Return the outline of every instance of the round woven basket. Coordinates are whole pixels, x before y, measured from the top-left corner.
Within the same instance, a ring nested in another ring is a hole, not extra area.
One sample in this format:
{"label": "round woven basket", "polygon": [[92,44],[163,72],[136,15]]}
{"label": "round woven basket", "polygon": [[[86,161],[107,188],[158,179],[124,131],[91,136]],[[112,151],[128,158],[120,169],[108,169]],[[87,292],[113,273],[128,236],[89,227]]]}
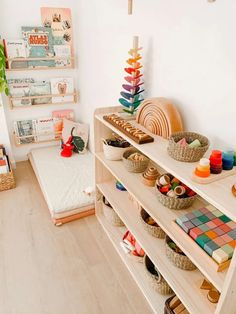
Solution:
{"label": "round woven basket", "polygon": [[141,161],[137,160],[129,160],[128,158],[131,154],[135,153],[139,153],[139,151],[133,148],[126,150],[123,154],[123,161],[126,168],[129,172],[133,172],[138,173],[144,172],[148,166],[149,162],[150,161],[148,157],[144,156],[145,158],[145,159]]}
{"label": "round woven basket", "polygon": [[178,198],[170,197],[164,194],[159,191],[159,187],[157,184],[157,197],[159,202],[166,207],[170,208],[171,209],[178,210],[185,209],[191,206],[197,197],[197,193],[193,196],[188,197],[184,198]]}
{"label": "round woven basket", "polygon": [[165,232],[158,226],[153,226],[146,223],[146,220],[149,216],[149,214],[142,208],[140,212],[140,218],[145,230],[153,236],[157,238],[165,238]]}
{"label": "round woven basket", "polygon": [[154,265],[147,255],[145,255],[144,258],[144,265],[146,272],[147,276],[149,279],[149,281],[154,289],[154,290],[163,295],[167,295],[173,293],[173,291],[168,284],[161,274],[156,270]]}
{"label": "round woven basket", "polygon": [[165,240],[166,244],[166,254],[173,264],[179,268],[185,270],[195,270],[196,268],[196,267],[187,256],[177,253],[172,249],[170,247],[168,244],[171,240],[172,241],[167,235]]}
{"label": "round woven basket", "polygon": [[124,224],[117,214],[116,213],[113,208],[109,206],[104,203],[105,199],[103,196],[103,203],[102,201],[103,211],[104,215],[106,218],[112,225],[117,226],[124,226]]}
{"label": "round woven basket", "polygon": [[122,160],[123,155],[124,153],[129,147],[127,148],[117,147],[109,145],[106,145],[103,141],[103,147],[104,155],[106,159],[114,161],[121,160]]}
{"label": "round woven basket", "polygon": [[[167,149],[168,153],[173,159],[184,162],[196,162],[200,160],[204,155],[208,149],[209,147],[209,140],[204,136],[200,134],[192,132],[178,132],[173,134],[172,134],[169,139],[169,144]],[[201,147],[191,148],[187,146],[182,146],[176,143],[178,143],[182,138],[186,138],[187,143],[190,143],[197,139],[201,142]]]}

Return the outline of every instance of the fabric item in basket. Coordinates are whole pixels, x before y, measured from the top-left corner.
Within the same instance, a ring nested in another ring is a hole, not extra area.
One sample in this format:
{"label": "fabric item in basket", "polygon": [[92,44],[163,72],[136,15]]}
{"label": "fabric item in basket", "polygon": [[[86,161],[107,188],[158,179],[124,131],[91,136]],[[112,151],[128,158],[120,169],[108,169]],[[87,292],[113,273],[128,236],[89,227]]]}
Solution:
{"label": "fabric item in basket", "polygon": [[[66,119],[63,119],[63,124],[62,139],[64,143],[66,142],[71,135],[72,129],[73,131],[73,137],[80,138],[81,138],[84,144],[83,145],[83,149],[78,152],[83,153],[86,151],[89,135],[89,125],[87,124],[83,124]],[[76,146],[74,142],[74,139],[73,141],[73,145]]]}
{"label": "fabric item in basket", "polygon": [[130,253],[135,256],[143,257],[145,254],[145,252],[144,251],[136,240],[134,236],[132,235],[130,231],[127,230],[123,237],[123,242],[127,244],[128,245],[127,248],[130,247]]}
{"label": "fabric item in basket", "polygon": [[162,238],[162,240],[165,236],[165,233],[160,227],[148,213],[142,208],[140,212],[140,218],[143,225],[144,229],[148,232],[153,236],[157,238]]}

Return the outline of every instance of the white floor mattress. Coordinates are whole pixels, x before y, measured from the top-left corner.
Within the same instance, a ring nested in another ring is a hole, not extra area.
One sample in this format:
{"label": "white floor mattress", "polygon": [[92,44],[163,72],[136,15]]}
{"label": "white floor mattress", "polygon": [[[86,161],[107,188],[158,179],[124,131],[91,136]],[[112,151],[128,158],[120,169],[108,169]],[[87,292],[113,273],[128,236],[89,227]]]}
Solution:
{"label": "white floor mattress", "polygon": [[30,160],[32,164],[51,214],[53,218],[61,218],[87,210],[94,208],[94,193],[90,196],[82,192],[89,187],[94,187],[95,181],[94,177],[95,173],[94,168],[94,156],[89,152],[82,154],[74,154],[69,158],[64,158],[60,156],[60,148],[56,146],[52,147],[49,147],[37,149],[33,149],[30,154]]}

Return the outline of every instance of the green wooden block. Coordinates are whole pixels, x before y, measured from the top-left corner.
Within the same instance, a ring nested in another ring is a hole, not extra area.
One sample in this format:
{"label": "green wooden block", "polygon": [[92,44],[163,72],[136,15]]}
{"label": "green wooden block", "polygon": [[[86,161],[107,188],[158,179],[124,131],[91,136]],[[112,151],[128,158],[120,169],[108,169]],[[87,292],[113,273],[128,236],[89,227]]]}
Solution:
{"label": "green wooden block", "polygon": [[204,249],[211,257],[213,253],[213,251],[214,251],[220,248],[219,247],[215,242],[211,241],[210,241],[208,242],[204,245]]}
{"label": "green wooden block", "polygon": [[223,215],[218,218],[225,223],[229,222],[230,220],[231,222],[231,219],[225,215]]}
{"label": "green wooden block", "polygon": [[204,249],[205,244],[210,241],[212,240],[204,234],[202,236],[201,234],[198,238],[197,236],[196,242]]}
{"label": "green wooden block", "polygon": [[201,224],[203,225],[199,225],[198,228],[200,229],[204,232],[208,231],[211,229],[205,224]]}
{"label": "green wooden block", "polygon": [[210,220],[207,216],[203,215],[197,218],[203,223],[209,222]]}
{"label": "green wooden block", "polygon": [[228,244],[227,244],[222,247],[221,248],[227,255],[228,253],[229,258],[232,258],[234,250],[233,247]]}
{"label": "green wooden block", "polygon": [[193,215],[198,218],[198,217],[202,216],[202,212],[198,210],[196,210],[191,213],[195,214]]}

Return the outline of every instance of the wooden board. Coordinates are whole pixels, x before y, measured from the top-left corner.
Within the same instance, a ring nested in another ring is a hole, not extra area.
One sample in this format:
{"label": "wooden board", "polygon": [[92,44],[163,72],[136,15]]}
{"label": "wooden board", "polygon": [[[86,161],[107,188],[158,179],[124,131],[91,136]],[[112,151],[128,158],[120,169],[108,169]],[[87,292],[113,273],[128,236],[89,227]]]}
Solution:
{"label": "wooden board", "polygon": [[103,119],[112,125],[120,131],[127,135],[127,136],[138,144],[141,144],[150,143],[154,141],[154,138],[149,135],[148,138],[144,139],[145,140],[140,140],[140,139],[136,137],[131,134],[126,130],[122,127],[118,125],[113,121],[112,121],[106,116],[104,116]]}
{"label": "wooden board", "polygon": [[209,177],[205,178],[198,177],[194,172],[192,175],[192,180],[198,183],[203,184],[207,184],[221,180],[228,177],[236,174],[236,167],[235,167],[231,170],[223,170],[222,173],[218,174],[211,174]]}

